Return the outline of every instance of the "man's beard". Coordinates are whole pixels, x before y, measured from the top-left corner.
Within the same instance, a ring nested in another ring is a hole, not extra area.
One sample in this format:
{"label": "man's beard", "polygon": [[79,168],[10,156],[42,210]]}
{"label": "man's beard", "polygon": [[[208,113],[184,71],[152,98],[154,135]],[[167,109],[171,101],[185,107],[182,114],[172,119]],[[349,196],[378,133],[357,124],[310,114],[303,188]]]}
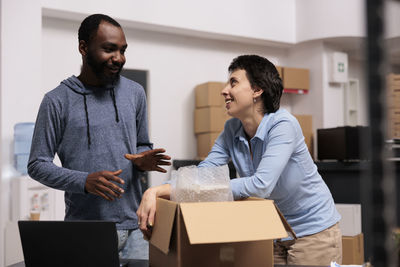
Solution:
{"label": "man's beard", "polygon": [[99,62],[96,60],[91,52],[88,52],[87,57],[86,57],[88,65],[89,65],[96,76],[104,85],[113,85],[118,81],[120,72],[121,72],[123,65],[123,63],[120,67],[119,65],[120,69],[117,73],[111,75],[111,76],[106,75],[104,71],[107,67],[107,62]]}

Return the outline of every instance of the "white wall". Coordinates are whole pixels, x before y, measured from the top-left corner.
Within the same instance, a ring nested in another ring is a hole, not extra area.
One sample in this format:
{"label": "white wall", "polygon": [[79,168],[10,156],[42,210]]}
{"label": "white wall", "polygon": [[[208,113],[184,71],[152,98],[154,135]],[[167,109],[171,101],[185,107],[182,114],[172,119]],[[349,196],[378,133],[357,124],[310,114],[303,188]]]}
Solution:
{"label": "white wall", "polygon": [[296,0],[296,42],[301,42],[316,39],[323,39],[350,36],[357,37],[361,37],[365,36],[365,14],[364,0],[337,0],[333,1],[327,0]]}
{"label": "white wall", "polygon": [[[278,65],[285,60],[286,54],[285,49],[271,48],[252,45],[235,44],[231,42],[205,39],[125,28],[125,32],[129,46],[126,53],[127,61],[124,68],[149,70],[148,104],[149,108],[150,136],[156,147],[164,147],[174,159],[188,159],[196,157],[195,137],[193,128],[194,87],[198,84],[208,81],[226,81],[228,77],[227,68],[231,60],[236,56],[240,54],[252,53],[264,55]],[[72,21],[49,18],[43,18],[42,49],[47,52],[42,54],[42,73],[44,85],[40,94],[57,86],[61,80],[73,74],[78,75],[81,61],[77,48],[77,31],[79,23]],[[159,184],[168,177],[168,175],[151,173],[152,184]],[[40,102],[36,102],[36,108],[30,112],[36,113]]]}
{"label": "white wall", "polygon": [[368,91],[367,85],[364,73],[366,69],[366,60],[353,59],[349,59],[349,71],[348,75],[349,79],[357,79],[359,82],[359,89],[358,110],[359,110],[357,118],[358,122],[358,125],[362,125],[364,126],[368,125],[368,97],[367,99]]}
{"label": "white wall", "polygon": [[400,5],[399,1],[388,0],[383,2],[385,2],[385,4],[384,15],[386,28],[385,29],[386,37],[389,38],[399,37],[400,35],[400,27],[398,26],[400,23]]}
{"label": "white wall", "polygon": [[339,49],[330,45],[324,44],[324,49],[322,58],[323,62],[322,71],[323,69],[322,76],[323,80],[322,87],[324,92],[322,101],[323,109],[323,128],[331,128],[340,126],[344,126],[344,84],[329,83],[330,76],[329,73],[331,69],[331,61],[330,59],[333,52],[340,51]]}
{"label": "white wall", "polygon": [[322,60],[321,56],[323,51],[323,45],[322,41],[311,41],[298,44],[296,45],[289,50],[286,66],[290,66],[302,68],[306,68],[310,70],[310,89],[307,95],[291,95],[292,112],[295,114],[306,114],[313,115],[313,125],[314,133],[317,128],[322,128],[323,114],[323,109],[321,100],[323,95],[322,84]]}
{"label": "white wall", "polygon": [[145,29],[154,29],[199,35],[215,36],[217,38],[222,38],[216,34],[238,39],[270,42],[295,43],[295,38],[295,0],[282,0],[278,1],[270,0],[226,0],[214,1],[210,0],[196,1],[174,0],[165,1],[161,0],[142,1],[138,0],[120,0],[117,5],[115,1],[77,0],[59,1],[47,0],[41,0],[46,16],[52,16],[68,18],[75,18],[93,13],[101,13],[110,14],[127,26]]}
{"label": "white wall", "polygon": [[[283,95],[282,106],[298,114],[313,114],[314,129],[324,127],[335,127],[342,124],[341,90],[327,85],[327,54],[340,48],[325,44],[323,40],[346,36],[357,37],[364,36],[363,14],[365,1],[294,0],[224,0],[218,1],[150,0],[146,1],[130,0],[107,1],[103,0],[59,0],[1,0],[0,13],[1,40],[0,51],[0,136],[1,140],[0,215],[0,259],[4,259],[4,224],[10,217],[10,203],[9,180],[17,174],[12,166],[12,151],[13,127],[16,122],[34,121],[43,94],[58,85],[61,80],[71,75],[79,73],[81,59],[77,49],[77,31],[81,20],[89,14],[100,12],[112,15],[123,25],[129,44],[126,67],[149,70],[149,103],[150,136],[156,147],[165,147],[174,160],[192,158],[196,155],[195,138],[192,130],[194,97],[193,92],[194,85],[210,80],[224,81],[227,77],[227,67],[234,56],[246,53],[255,53],[268,57],[277,65],[310,68],[310,90],[309,95]],[[362,83],[363,62],[351,59],[349,67],[351,77],[360,77],[360,88],[365,87]],[[392,22],[388,36],[396,39],[400,34],[396,23]],[[152,184],[158,184],[169,175],[151,174]],[[398,10],[400,4],[391,2],[390,12]],[[360,121],[366,122],[366,112],[362,111]]]}
{"label": "white wall", "polygon": [[1,128],[1,181],[0,204],[1,205],[0,224],[0,266],[2,266],[4,257],[4,231],[5,223],[10,217],[10,178],[16,174],[12,166],[12,151],[13,127],[16,122],[29,121],[33,121],[36,115],[31,111],[36,108],[34,99],[39,98],[38,93],[41,86],[41,77],[38,71],[41,67],[41,48],[40,46],[41,38],[36,37],[41,35],[41,11],[38,1],[24,0],[1,0],[1,43],[0,47],[1,51],[1,79],[0,83],[1,93],[0,105],[1,111],[1,116],[0,120]]}

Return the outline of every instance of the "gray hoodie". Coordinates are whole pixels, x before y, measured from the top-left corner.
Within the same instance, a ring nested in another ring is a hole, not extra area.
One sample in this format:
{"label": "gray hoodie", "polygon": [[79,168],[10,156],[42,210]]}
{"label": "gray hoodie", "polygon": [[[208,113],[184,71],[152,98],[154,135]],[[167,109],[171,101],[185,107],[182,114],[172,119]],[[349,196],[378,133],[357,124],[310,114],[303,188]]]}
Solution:
{"label": "gray hoodie", "polygon": [[[117,229],[137,229],[137,218],[135,213],[141,200],[141,188],[138,176],[138,171],[130,161],[124,158],[124,153],[135,154],[151,149],[153,144],[149,143],[145,92],[142,87],[138,84],[121,76],[115,86],[107,88],[100,88],[84,86],[77,77],[73,76],[64,81],[56,88],[45,95],[40,106],[35,126],[28,168],[29,175],[36,180],[50,187],[65,191],[65,197],[66,211],[65,220],[109,220],[117,223]],[[105,170],[116,171],[120,169],[124,170],[119,177],[126,181],[124,185],[117,184],[125,190],[122,198],[112,201],[108,201],[98,196],[85,192],[85,182],[89,173]],[[62,162],[62,167],[56,166],[53,161],[56,152]]]}

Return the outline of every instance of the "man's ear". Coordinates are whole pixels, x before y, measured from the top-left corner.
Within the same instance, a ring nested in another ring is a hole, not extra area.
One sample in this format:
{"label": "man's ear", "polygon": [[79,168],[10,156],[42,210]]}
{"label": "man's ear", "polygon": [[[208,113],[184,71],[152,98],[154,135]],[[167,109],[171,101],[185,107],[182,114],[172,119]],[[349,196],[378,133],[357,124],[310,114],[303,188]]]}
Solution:
{"label": "man's ear", "polygon": [[88,52],[88,48],[87,44],[84,40],[80,40],[79,42],[79,46],[78,47],[79,51],[82,56],[86,56]]}

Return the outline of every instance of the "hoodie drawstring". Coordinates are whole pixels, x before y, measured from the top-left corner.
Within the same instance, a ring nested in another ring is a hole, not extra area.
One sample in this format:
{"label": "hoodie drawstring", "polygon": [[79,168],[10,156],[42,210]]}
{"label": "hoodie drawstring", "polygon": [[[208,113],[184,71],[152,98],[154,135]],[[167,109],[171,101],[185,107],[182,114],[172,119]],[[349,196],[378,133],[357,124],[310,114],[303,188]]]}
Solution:
{"label": "hoodie drawstring", "polygon": [[[90,127],[88,111],[87,103],[87,99],[86,95],[88,95],[88,93],[83,93],[74,91],[77,93],[83,96],[84,98],[84,105],[86,118],[87,126],[87,133],[88,143],[88,147],[90,150],[91,142]],[[115,97],[115,92],[113,87],[110,91],[110,93],[113,103],[116,115],[116,122],[119,123],[118,109]]]}
{"label": "hoodie drawstring", "polygon": [[84,105],[86,117],[87,127],[87,131],[88,145],[88,149],[90,149],[91,141],[89,122],[89,119],[87,105],[86,94],[83,94],[84,100]]}

